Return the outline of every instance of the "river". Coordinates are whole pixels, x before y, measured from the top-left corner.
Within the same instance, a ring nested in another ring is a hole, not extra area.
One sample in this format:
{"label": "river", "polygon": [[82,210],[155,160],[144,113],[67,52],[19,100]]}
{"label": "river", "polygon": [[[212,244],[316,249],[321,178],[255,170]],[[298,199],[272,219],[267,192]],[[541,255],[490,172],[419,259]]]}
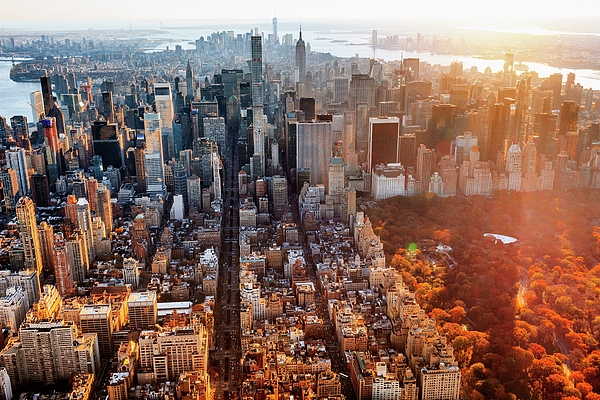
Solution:
{"label": "river", "polygon": [[[367,30],[337,29],[323,30],[316,29],[303,31],[303,39],[310,44],[312,51],[328,52],[335,56],[342,57],[372,57],[372,50],[369,44],[371,33]],[[0,61],[0,114],[8,119],[14,115],[26,115],[28,119],[32,117],[31,108],[28,104],[31,91],[40,90],[40,83],[19,83],[11,81],[9,77],[11,63],[6,61]],[[481,73],[489,66],[493,72],[502,71],[504,60],[487,60],[471,57],[434,54],[427,52],[407,51],[378,49],[375,57],[388,61],[398,60],[402,57],[406,58],[413,57],[418,58],[431,64],[449,65],[452,61],[462,61],[465,69],[476,67]],[[172,50],[178,43],[185,49],[194,49],[193,41],[202,36],[206,37],[220,29],[216,26],[190,27],[192,26],[156,30],[148,36],[169,41],[151,50],[160,51],[168,47]],[[569,72],[575,72],[577,82],[585,88],[600,90],[600,71],[585,69],[561,69],[538,63],[523,63],[528,66],[530,71],[536,71],[540,77],[546,77],[555,73],[562,73],[564,80]],[[288,24],[287,28],[278,32],[280,37],[288,33],[292,33],[296,39],[299,33],[288,29],[292,27]],[[242,33],[250,30],[240,26],[238,30],[234,29],[235,33]]]}
{"label": "river", "polygon": [[14,115],[22,115],[26,116],[29,122],[33,122],[33,116],[32,109],[29,105],[30,97],[30,92],[41,90],[41,83],[29,82],[15,82],[10,79],[10,70],[13,64],[9,61],[0,61],[0,116],[4,116],[7,120]]}

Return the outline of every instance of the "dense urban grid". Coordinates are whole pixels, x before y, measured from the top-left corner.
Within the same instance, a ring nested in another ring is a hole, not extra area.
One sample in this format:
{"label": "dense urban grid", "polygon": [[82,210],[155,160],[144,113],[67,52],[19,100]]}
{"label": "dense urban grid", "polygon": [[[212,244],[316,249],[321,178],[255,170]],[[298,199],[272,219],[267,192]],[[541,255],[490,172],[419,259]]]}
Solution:
{"label": "dense urban grid", "polygon": [[[426,312],[413,282],[388,258],[368,210],[378,201],[398,196],[420,199],[486,196],[501,192],[529,192],[600,188],[599,93],[577,84],[575,74],[543,76],[521,69],[509,51],[502,71],[464,69],[461,62],[433,66],[414,57],[392,62],[359,58],[344,59],[311,51],[310,44],[289,34],[279,37],[275,18],[272,33],[225,31],[197,39],[194,50],[144,51],[150,42],[135,35],[116,42],[111,33],[90,33],[89,38],[3,38],[1,51],[29,60],[15,63],[10,79],[41,83],[30,99],[33,121],[22,115],[0,116],[0,227],[0,399],[27,398],[94,399],[279,400],[414,400],[476,398],[465,389],[464,374],[470,363],[455,355],[455,346],[438,327],[440,312]],[[458,303],[446,316],[467,332],[476,325]],[[441,239],[427,245],[453,268],[452,248]],[[379,38],[373,31],[371,47],[400,47],[398,37]],[[409,43],[417,49],[432,45],[419,35]],[[409,262],[418,251],[416,244],[402,253]],[[510,244],[512,238],[495,235],[496,239]]]}

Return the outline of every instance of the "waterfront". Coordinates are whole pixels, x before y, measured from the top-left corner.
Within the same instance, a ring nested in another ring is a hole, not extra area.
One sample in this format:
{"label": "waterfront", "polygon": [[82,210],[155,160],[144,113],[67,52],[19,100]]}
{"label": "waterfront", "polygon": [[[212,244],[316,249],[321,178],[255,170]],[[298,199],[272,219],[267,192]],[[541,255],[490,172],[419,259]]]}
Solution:
{"label": "waterfront", "polygon": [[[303,30],[303,39],[309,44],[312,51],[332,54],[337,57],[349,58],[354,57],[369,58],[373,56],[373,51],[370,45],[370,31],[365,29],[359,30],[335,29],[325,30]],[[400,50],[377,49],[375,57],[388,62],[405,58],[417,58],[432,65],[438,64],[444,66],[450,65],[453,61],[461,61],[465,70],[476,66],[479,72],[483,72],[488,66],[494,73],[503,69],[504,60],[498,59],[491,60],[461,55],[433,54],[429,52]],[[207,37],[214,31],[199,27],[195,28],[175,28],[150,35],[155,39],[172,39],[148,51],[161,51],[167,49],[174,50],[176,45],[180,45],[185,50],[195,49],[193,42],[201,36]],[[600,71],[589,69],[556,68],[545,64],[530,62],[522,62],[532,71],[537,72],[540,77],[547,77],[555,73],[561,73],[564,81],[568,73],[572,72],[576,73],[576,82],[581,84],[586,89],[600,90]],[[294,38],[298,38],[298,30],[293,31],[280,31],[278,35],[293,34]],[[249,30],[234,30],[235,33],[241,33]],[[270,32],[266,29],[265,36]]]}
{"label": "waterfront", "polygon": [[[364,25],[347,26],[334,24],[327,27],[320,23],[307,23],[303,32],[303,37],[313,51],[327,53],[343,58],[359,57],[368,58],[373,56],[373,51],[370,45],[371,31]],[[147,51],[161,51],[167,48],[174,50],[176,45],[181,45],[183,49],[195,49],[194,41],[201,36],[208,37],[215,31],[232,30],[236,35],[251,31],[253,24],[239,23],[234,26],[229,23],[220,27],[215,23],[200,25],[188,24],[184,21],[164,23],[164,29],[157,29],[163,25],[146,21],[142,24],[138,22],[131,25],[124,22],[109,24],[97,22],[94,29],[114,29],[123,31],[126,26],[134,29],[153,30],[142,36],[164,42]],[[29,120],[32,116],[28,103],[30,92],[41,89],[39,84],[26,82],[20,83],[11,81],[9,75],[12,62],[0,59],[0,115],[9,118],[14,115],[26,115]],[[502,70],[504,61],[500,59],[489,60],[475,57],[446,55],[422,51],[392,50],[379,48],[374,56],[388,62],[405,58],[414,57],[433,65],[438,64],[444,66],[454,61],[461,61],[465,69],[476,67],[481,73],[488,67],[494,72]],[[600,90],[600,70],[557,68],[540,63],[523,62],[532,71],[536,71],[541,78],[556,73],[561,73],[564,80],[569,72],[576,73],[576,82],[588,89]],[[407,25],[392,31],[390,27],[382,25],[380,35],[395,33],[403,40],[416,34],[418,27]],[[290,33],[295,38],[299,37],[295,22],[280,23],[279,37]],[[2,28],[20,29],[24,32],[31,33],[42,29],[32,27],[30,23],[23,22]],[[79,25],[63,26],[64,31],[81,29],[87,23],[83,22]],[[271,31],[270,25],[257,23],[258,28],[266,35]],[[581,33],[539,31],[545,35],[568,34],[576,35]],[[444,29],[454,33],[457,27],[437,27],[438,33]],[[592,32],[585,35],[596,35]],[[46,28],[52,32],[52,27]],[[429,37],[434,34],[429,31]],[[88,30],[95,30],[88,26]]]}
{"label": "waterfront", "polygon": [[27,117],[28,121],[33,122],[32,110],[28,103],[30,100],[30,93],[37,90],[41,90],[40,83],[32,82],[15,82],[10,79],[10,71],[12,64],[10,61],[0,60],[0,116],[4,116],[7,120],[14,115],[23,115]]}

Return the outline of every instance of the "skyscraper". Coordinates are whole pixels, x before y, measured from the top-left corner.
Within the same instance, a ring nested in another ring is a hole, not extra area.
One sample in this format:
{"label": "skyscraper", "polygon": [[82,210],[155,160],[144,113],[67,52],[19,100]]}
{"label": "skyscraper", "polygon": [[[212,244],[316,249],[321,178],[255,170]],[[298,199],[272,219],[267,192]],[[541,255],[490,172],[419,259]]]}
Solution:
{"label": "skyscraper", "polygon": [[366,103],[368,108],[375,106],[375,80],[366,74],[353,74],[350,83],[350,89],[348,100],[348,110],[356,110],[359,103]]}
{"label": "skyscraper", "polygon": [[162,83],[154,83],[154,90],[156,111],[160,116],[160,127],[163,138],[162,139],[163,153],[164,157],[170,159],[175,157],[175,145],[173,131],[173,126],[174,112],[171,89],[170,83],[164,82]]}
{"label": "skyscraper", "polygon": [[552,91],[552,109],[555,110],[559,109],[562,102],[562,98],[561,94],[562,90],[562,74],[556,73],[549,76],[549,84]]}
{"label": "skyscraper", "polygon": [[16,172],[11,168],[4,168],[0,173],[0,180],[2,183],[2,190],[3,198],[2,211],[14,211],[17,201],[19,197],[18,193],[19,189],[18,178]]}
{"label": "skyscraper", "polygon": [[129,318],[131,327],[141,330],[146,329],[152,329],[156,323],[157,319],[157,296],[155,291],[146,291],[148,292],[132,293],[129,297],[127,304],[129,314]]}
{"label": "skyscraper", "polygon": [[94,155],[102,157],[102,164],[105,168],[111,165],[115,168],[119,169],[124,166],[124,156],[122,150],[122,142],[120,139],[117,124],[109,123],[106,121],[94,121],[91,126],[93,143]]}
{"label": "skyscraper", "polygon": [[448,145],[448,151],[449,149],[449,144],[455,137],[455,127],[456,117],[458,113],[458,107],[453,104],[433,104],[431,121],[428,125],[427,139],[425,143],[429,148],[436,148],[442,142]]}
{"label": "skyscraper", "polygon": [[66,243],[65,248],[69,257],[71,270],[72,278],[75,283],[80,283],[84,280],[89,269],[89,258],[86,244],[87,236],[83,231],[77,230],[72,234],[70,238]]}
{"label": "skyscraper", "polygon": [[264,170],[264,153],[265,139],[263,116],[263,93],[262,60],[262,36],[251,36],[251,48],[252,56],[251,63],[252,85],[251,89],[252,93],[253,127],[253,134],[254,154],[259,157],[260,163],[259,170],[260,168],[259,176]]}
{"label": "skyscraper", "polygon": [[273,35],[275,39],[276,43],[279,43],[278,32],[278,21],[276,17],[275,16],[272,20],[273,31]]}
{"label": "skyscraper", "polygon": [[113,336],[112,336],[114,328],[111,318],[111,304],[95,304],[93,305],[85,305],[80,311],[79,315],[81,331],[84,333],[93,333],[97,334],[99,351],[101,358],[106,359],[110,358],[112,355],[113,341]]}
{"label": "skyscraper", "polygon": [[399,150],[399,135],[400,123],[398,118],[394,117],[389,118],[384,117],[380,118],[369,118],[369,141],[368,139],[369,148],[368,154],[369,154],[368,162],[369,172],[378,164],[382,164],[397,163],[397,159]]}
{"label": "skyscraper", "polygon": [[162,137],[160,123],[160,114],[152,113],[144,113],[145,139],[146,147],[144,156],[146,176],[146,191],[150,193],[159,194],[164,194],[166,190],[164,175],[164,171],[162,145]]}
{"label": "skyscraper", "polygon": [[302,38],[302,32],[300,26],[299,38],[296,44],[295,55],[295,65],[299,71],[299,83],[304,83],[306,79],[306,48],[305,43]]}
{"label": "skyscraper", "polygon": [[115,122],[115,114],[113,101],[112,92],[108,91],[102,93],[103,115],[106,121],[111,124]]}
{"label": "skyscraper", "polygon": [[12,148],[5,153],[5,154],[8,167],[15,171],[18,181],[18,192],[19,196],[23,196],[28,195],[30,191],[30,187],[29,178],[27,172],[27,165],[25,157],[25,151],[21,148]]}
{"label": "skyscraper", "polygon": [[419,79],[420,68],[419,70],[420,63],[420,59],[418,58],[406,58],[404,59],[403,60],[403,68],[408,71],[410,71],[408,74],[410,77],[412,81],[418,81]]}
{"label": "skyscraper", "polygon": [[86,244],[88,255],[88,259],[90,263],[95,259],[94,242],[92,227],[92,222],[89,204],[85,198],[78,198],[76,205],[76,212],[78,224],[79,229],[85,233],[86,237]]}
{"label": "skyscraper", "polygon": [[345,168],[343,159],[340,157],[332,157],[329,164],[328,173],[328,195],[333,196],[341,196],[344,188]]}
{"label": "skyscraper", "polygon": [[52,254],[54,243],[54,231],[53,226],[44,221],[39,225],[38,231],[40,240],[40,247],[43,263],[43,267],[44,271],[49,273],[53,273],[54,269],[53,259]]}
{"label": "skyscraper", "polygon": [[61,110],[56,104],[56,100],[53,96],[52,91],[51,78],[46,76],[40,78],[41,83],[42,95],[44,107],[44,113],[46,118],[54,117],[56,121],[56,126],[58,134],[65,133],[65,126],[64,117]]}
{"label": "skyscraper", "polygon": [[49,205],[50,201],[50,193],[47,176],[38,173],[34,173],[30,178],[31,186],[31,196],[36,206],[41,207],[45,207]]}
{"label": "skyscraper", "polygon": [[40,244],[37,223],[35,213],[35,206],[32,200],[28,197],[21,197],[16,206],[16,214],[20,232],[20,236],[24,250],[25,268],[35,271],[39,274],[41,274],[43,265],[42,262],[41,245]]}
{"label": "skyscraper", "polygon": [[333,128],[331,122],[319,122],[315,123],[297,123],[297,139],[296,143],[297,165],[297,171],[309,169],[312,183],[323,183],[327,186],[328,168],[332,153],[333,139]]}
{"label": "skyscraper", "polygon": [[[26,320],[19,330],[20,346],[6,348],[18,352],[19,367],[11,378],[17,386],[24,382],[39,382],[50,385],[67,380],[80,373],[95,373],[100,367],[96,335],[81,335],[74,323],[60,320],[55,322],[40,321],[30,322]],[[2,353],[2,358],[5,358],[6,353]],[[74,343],[79,343],[75,347]]]}
{"label": "skyscraper", "polygon": [[226,127],[224,118],[220,117],[206,117],[203,119],[204,133],[205,137],[212,141],[216,142],[221,153],[225,152],[226,140]]}
{"label": "skyscraper", "polygon": [[488,160],[496,161],[499,153],[503,156],[505,152],[505,143],[507,138],[509,123],[510,105],[503,103],[497,103],[491,106],[490,105],[489,124],[483,138],[482,143],[484,149],[483,154],[483,159]]}
{"label": "skyscraper", "polygon": [[347,100],[349,90],[349,78],[346,76],[335,76],[334,80],[333,101],[337,103],[341,103]]}
{"label": "skyscraper", "polygon": [[187,91],[186,100],[186,104],[191,104],[191,102],[195,97],[195,86],[194,82],[193,73],[189,60],[188,61],[186,68],[186,87]]}
{"label": "skyscraper", "polygon": [[560,111],[558,132],[559,136],[564,136],[568,132],[576,132],[578,129],[578,116],[580,105],[571,100],[563,102]]}
{"label": "skyscraper", "polygon": [[96,215],[100,217],[104,223],[105,227],[105,231],[106,237],[110,237],[110,234],[112,230],[113,224],[112,209],[110,197],[110,192],[104,184],[100,184],[94,194],[90,194],[90,197],[93,196],[95,197],[95,201]]}
{"label": "skyscraper", "polygon": [[40,91],[35,91],[30,93],[30,103],[32,107],[32,112],[33,120],[36,124],[41,119],[44,113],[44,106],[42,92]]}
{"label": "skyscraper", "polygon": [[53,255],[54,273],[56,281],[56,288],[61,296],[68,296],[72,293],[73,287],[73,278],[70,259],[65,244],[65,240],[63,234],[60,232],[55,234],[55,240],[53,250]]}
{"label": "skyscraper", "polygon": [[420,144],[417,150],[417,158],[416,175],[416,179],[421,182],[421,190],[427,191],[429,187],[429,184],[433,170],[434,162],[434,156],[432,150],[428,149],[424,144]]}

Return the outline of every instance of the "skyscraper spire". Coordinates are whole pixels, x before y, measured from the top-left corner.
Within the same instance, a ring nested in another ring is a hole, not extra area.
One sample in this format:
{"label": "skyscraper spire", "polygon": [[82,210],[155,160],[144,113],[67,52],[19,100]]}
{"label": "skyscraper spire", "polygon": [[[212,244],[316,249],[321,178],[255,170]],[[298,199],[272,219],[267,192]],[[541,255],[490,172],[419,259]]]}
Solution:
{"label": "skyscraper spire", "polygon": [[306,47],[305,43],[302,38],[301,23],[300,25],[300,30],[299,39],[296,44],[295,55],[295,65],[298,69],[299,74],[298,78],[298,82],[304,83],[306,78]]}

